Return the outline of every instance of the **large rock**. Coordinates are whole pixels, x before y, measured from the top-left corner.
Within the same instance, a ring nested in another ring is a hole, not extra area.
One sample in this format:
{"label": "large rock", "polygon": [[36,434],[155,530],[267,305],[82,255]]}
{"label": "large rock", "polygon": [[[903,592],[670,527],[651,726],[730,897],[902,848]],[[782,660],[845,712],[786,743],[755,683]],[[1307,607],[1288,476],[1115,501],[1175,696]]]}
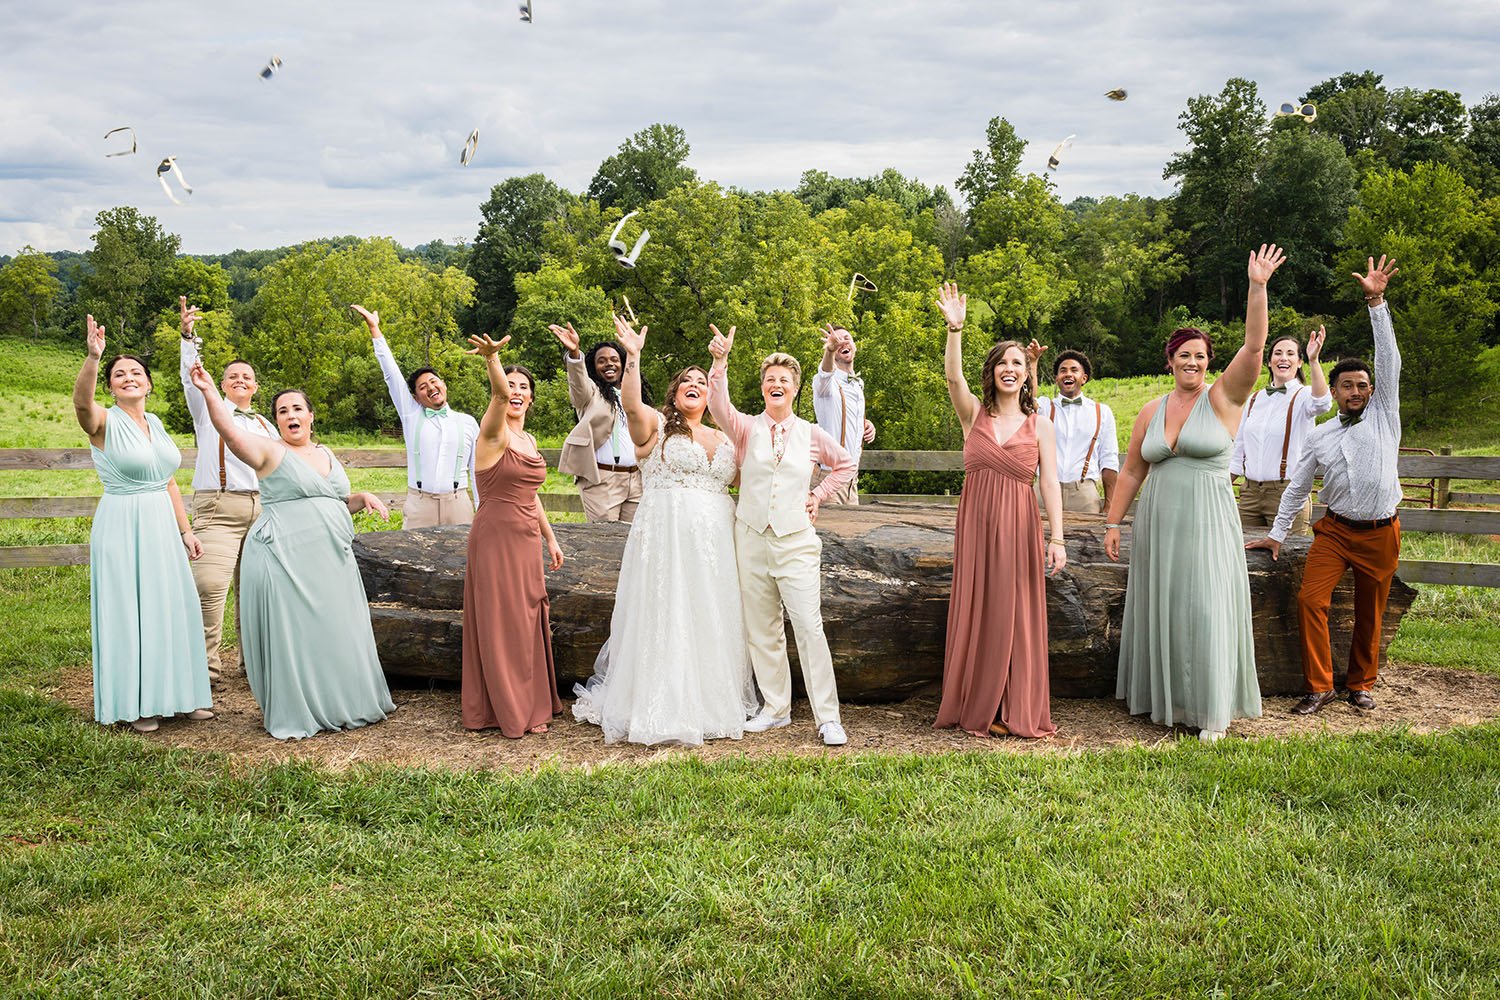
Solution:
{"label": "large rock", "polygon": [[[896,700],[941,679],[953,550],[954,508],[934,505],[869,505],[824,508],[817,526],[824,543],[823,613],[842,697],[851,700]],[[468,528],[462,526],[360,534],[354,549],[369,596],[376,639],[384,668],[390,675],[455,679],[460,676],[463,579]],[[1104,697],[1113,695],[1130,539],[1126,531],[1121,563],[1110,563],[1103,553],[1101,518],[1068,515],[1068,567],[1047,581],[1052,692],[1063,697]],[[629,527],[623,524],[559,524],[554,527],[568,560],[561,571],[547,575],[559,685],[564,692],[591,673],[594,659],[608,632],[619,565]],[[1294,539],[1285,546],[1277,563],[1260,551],[1248,553],[1259,679],[1264,694],[1296,694],[1303,688],[1296,601],[1308,539]],[[1335,595],[1330,618],[1336,666],[1345,663],[1352,620],[1352,583],[1346,579]],[[1383,633],[1382,654],[1416,592],[1398,580],[1393,586]]]}

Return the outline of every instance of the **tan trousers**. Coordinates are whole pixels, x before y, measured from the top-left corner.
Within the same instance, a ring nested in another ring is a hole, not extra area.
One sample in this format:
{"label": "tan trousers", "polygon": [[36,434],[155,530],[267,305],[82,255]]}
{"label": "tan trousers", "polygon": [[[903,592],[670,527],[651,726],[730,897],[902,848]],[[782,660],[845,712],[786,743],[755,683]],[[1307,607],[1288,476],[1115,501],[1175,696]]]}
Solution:
{"label": "tan trousers", "polygon": [[[1285,481],[1254,481],[1246,479],[1243,483],[1237,502],[1242,528],[1268,528],[1274,525],[1282,496],[1289,483]],[[1311,534],[1308,527],[1311,510],[1311,495],[1293,520],[1288,534],[1305,535]]]}
{"label": "tan trousers", "polygon": [[599,483],[590,484],[579,478],[578,485],[587,522],[632,522],[642,495],[642,479],[639,469],[623,472],[599,469]]}
{"label": "tan trousers", "polygon": [[440,494],[435,494],[408,488],[403,513],[403,529],[413,529],[444,525],[472,524],[475,509],[467,490],[462,489]]}
{"label": "tan trousers", "polygon": [[[854,478],[841,490],[830,496],[823,504],[827,505],[835,504],[854,505],[859,505],[858,473]],[[814,471],[810,482],[810,488],[816,488],[829,474],[820,467],[816,467]]]}
{"label": "tan trousers", "polygon": [[754,675],[764,703],[763,712],[783,719],[790,716],[792,689],[783,618],[783,606],[792,623],[802,674],[816,724],[840,720],[836,681],[821,614],[821,541],[812,527],[782,537],[755,531],[736,519],[736,552],[747,643]]}
{"label": "tan trousers", "polygon": [[191,521],[193,530],[204,548],[202,556],[190,564],[201,605],[210,680],[216,683],[222,679],[222,665],[220,651],[227,594],[232,584],[238,596],[239,561],[247,531],[262,512],[258,493],[254,492],[203,491],[191,494]]}
{"label": "tan trousers", "polygon": [[[1096,514],[1103,513],[1102,500],[1098,484],[1091,479],[1078,482],[1060,482],[1060,488],[1063,511]],[[1033,485],[1039,507],[1045,514],[1045,509],[1042,505],[1039,481],[1035,481]]]}

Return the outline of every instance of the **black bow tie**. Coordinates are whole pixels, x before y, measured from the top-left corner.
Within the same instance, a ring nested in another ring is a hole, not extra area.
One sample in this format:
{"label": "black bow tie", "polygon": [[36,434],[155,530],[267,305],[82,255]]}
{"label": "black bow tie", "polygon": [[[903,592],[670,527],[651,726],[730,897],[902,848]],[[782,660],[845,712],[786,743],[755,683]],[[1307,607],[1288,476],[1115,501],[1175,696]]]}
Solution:
{"label": "black bow tie", "polygon": [[1060,404],[1064,406],[1077,406],[1082,405],[1083,401],[1082,397],[1074,397],[1076,398],[1060,397],[1059,400]]}
{"label": "black bow tie", "polygon": [[1266,386],[1265,391],[1268,396],[1272,394],[1285,393],[1287,392],[1287,386],[1283,385],[1284,386]]}
{"label": "black bow tie", "polygon": [[1347,427],[1359,423],[1363,415],[1359,413],[1341,413],[1339,415],[1339,420],[1342,426]]}

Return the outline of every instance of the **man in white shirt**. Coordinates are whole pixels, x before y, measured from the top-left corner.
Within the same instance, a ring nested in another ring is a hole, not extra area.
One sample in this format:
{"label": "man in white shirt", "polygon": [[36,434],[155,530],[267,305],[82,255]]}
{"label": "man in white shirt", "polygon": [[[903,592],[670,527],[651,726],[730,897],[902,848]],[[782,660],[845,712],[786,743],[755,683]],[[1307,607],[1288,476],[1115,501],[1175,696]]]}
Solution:
{"label": "man in white shirt", "polygon": [[404,380],[400,368],[380,329],[378,313],[353,304],[350,309],[364,318],[387,389],[400,419],[407,456],[408,488],[403,513],[403,529],[413,529],[434,526],[472,523],[478,492],[474,480],[474,444],[478,434],[478,423],[472,416],[454,411],[447,404],[446,385],[434,369],[423,367]]}
{"label": "man in white shirt", "polygon": [[[853,458],[856,468],[855,476],[844,486],[831,495],[826,502],[830,504],[858,504],[858,485],[857,470],[863,444],[871,442],[876,434],[875,425],[865,417],[865,400],[862,379],[854,373],[854,361],[857,349],[852,335],[847,329],[830,324],[826,327],[822,361],[813,379],[813,403],[817,426],[830,435]],[[812,484],[815,488],[831,471],[821,464],[814,472]]]}
{"label": "man in white shirt", "polygon": [[[179,298],[181,339],[180,344],[180,377],[194,426],[197,453],[192,484],[191,515],[193,530],[204,548],[202,557],[190,563],[201,604],[210,680],[217,684],[222,678],[221,642],[225,607],[231,584],[238,593],[238,564],[246,534],[260,513],[258,480],[254,472],[225,447],[209,416],[209,402],[192,382],[190,372],[201,356],[193,328],[201,310],[188,306],[185,296]],[[252,409],[258,386],[253,366],[238,358],[225,366],[219,404],[231,408],[233,423],[243,431],[275,439],[278,435],[272,422]]]}
{"label": "man in white shirt", "polygon": [[1348,569],[1353,569],[1355,617],[1351,638],[1346,684],[1351,705],[1368,712],[1376,706],[1370,691],[1376,681],[1385,604],[1399,563],[1400,527],[1397,510],[1402,494],[1397,470],[1401,435],[1399,388],[1401,360],[1384,292],[1390,279],[1399,271],[1383,255],[1378,266],[1370,257],[1366,276],[1356,274],[1369,310],[1375,346],[1374,377],[1364,360],[1348,359],[1335,364],[1329,377],[1340,416],[1317,427],[1309,436],[1304,461],[1282,497],[1274,526],[1265,538],[1246,543],[1246,549],[1268,549],[1275,559],[1316,477],[1321,476],[1320,500],[1327,505],[1327,513],[1313,525],[1314,540],[1306,556],[1298,604],[1307,695],[1292,710],[1303,716],[1317,712],[1336,697],[1328,620],[1332,593]]}
{"label": "man in white shirt", "polygon": [[[1039,400],[1038,412],[1047,415],[1054,425],[1056,436],[1057,466],[1064,511],[1098,514],[1108,507],[1120,466],[1115,418],[1110,407],[1083,394],[1083,388],[1092,376],[1091,362],[1085,353],[1073,349],[1060,352],[1054,364],[1054,383],[1058,390],[1058,396]],[[1034,357],[1029,351],[1033,381],[1037,359],[1044,348],[1039,348]]]}
{"label": "man in white shirt", "polygon": [[[1299,339],[1292,335],[1281,336],[1271,345],[1269,367],[1270,385],[1252,395],[1243,412],[1230,463],[1231,483],[1236,475],[1246,477],[1237,499],[1242,528],[1266,528],[1274,524],[1282,496],[1300,464],[1307,435],[1314,428],[1317,416],[1328,411],[1333,404],[1319,358],[1327,332],[1321,327],[1309,337],[1306,351],[1312,374],[1310,388],[1298,378],[1301,364]],[[1291,523],[1290,533],[1306,535],[1311,509],[1310,494]]]}

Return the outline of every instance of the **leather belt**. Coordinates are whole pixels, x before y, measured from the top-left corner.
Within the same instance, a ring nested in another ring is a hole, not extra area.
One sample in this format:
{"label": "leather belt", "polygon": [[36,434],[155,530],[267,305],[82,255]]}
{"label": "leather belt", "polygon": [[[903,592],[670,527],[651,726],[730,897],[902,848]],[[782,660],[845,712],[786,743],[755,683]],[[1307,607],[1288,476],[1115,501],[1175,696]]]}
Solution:
{"label": "leather belt", "polygon": [[618,465],[599,462],[597,465],[598,469],[605,471],[628,473],[634,472],[638,470],[638,466],[633,465],[629,466]]}
{"label": "leather belt", "polygon": [[1326,511],[1326,516],[1330,517],[1339,523],[1347,527],[1358,530],[1372,530],[1385,527],[1397,522],[1398,517],[1394,515],[1389,517],[1371,520],[1358,520],[1345,517],[1330,509]]}

